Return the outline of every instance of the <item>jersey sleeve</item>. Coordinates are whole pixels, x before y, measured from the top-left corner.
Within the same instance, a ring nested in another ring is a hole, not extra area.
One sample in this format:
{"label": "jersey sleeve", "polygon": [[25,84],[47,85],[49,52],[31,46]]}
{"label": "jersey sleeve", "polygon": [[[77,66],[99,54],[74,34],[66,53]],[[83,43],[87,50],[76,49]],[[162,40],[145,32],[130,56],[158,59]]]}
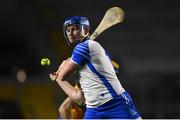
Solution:
{"label": "jersey sleeve", "polygon": [[76,46],[73,51],[71,58],[75,63],[82,66],[83,65],[87,63],[90,59],[90,53],[88,43],[88,41],[86,41],[77,45]]}

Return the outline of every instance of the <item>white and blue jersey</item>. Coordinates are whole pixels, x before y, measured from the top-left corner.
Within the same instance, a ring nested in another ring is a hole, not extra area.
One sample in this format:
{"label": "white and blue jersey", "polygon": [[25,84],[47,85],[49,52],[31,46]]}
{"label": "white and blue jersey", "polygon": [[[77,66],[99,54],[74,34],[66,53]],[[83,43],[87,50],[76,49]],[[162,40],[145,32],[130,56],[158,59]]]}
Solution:
{"label": "white and blue jersey", "polygon": [[134,119],[140,117],[140,116],[136,110],[132,101],[130,97],[126,91],[125,91],[117,77],[114,69],[110,59],[106,52],[98,42],[91,40],[86,40],[76,45],[73,51],[72,57],[71,58],[73,62],[81,66],[79,73],[80,76],[79,81],[80,84],[86,100],[86,108],[87,106],[86,112],[84,117],[85,119],[89,119],[112,118],[125,118]]}
{"label": "white and blue jersey", "polygon": [[72,57],[71,57],[74,62],[82,67],[79,72],[80,74],[80,79],[79,81],[85,97],[87,107],[91,107],[92,108],[97,107],[116,97],[122,93],[124,92],[124,90],[119,81],[117,77],[110,59],[103,48],[102,47],[98,42],[91,40],[87,40],[83,42],[76,45],[73,51]]}

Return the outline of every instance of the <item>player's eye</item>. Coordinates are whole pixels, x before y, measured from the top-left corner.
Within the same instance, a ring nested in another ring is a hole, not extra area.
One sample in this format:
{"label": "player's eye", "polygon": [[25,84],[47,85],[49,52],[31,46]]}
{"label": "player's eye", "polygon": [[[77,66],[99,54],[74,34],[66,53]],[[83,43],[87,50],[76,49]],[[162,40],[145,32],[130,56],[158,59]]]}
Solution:
{"label": "player's eye", "polygon": [[74,31],[78,31],[79,30],[79,26],[77,25],[73,25],[75,26],[70,26],[66,29],[66,33],[68,33]]}
{"label": "player's eye", "polygon": [[66,31],[66,33],[69,33],[71,30],[67,28]]}

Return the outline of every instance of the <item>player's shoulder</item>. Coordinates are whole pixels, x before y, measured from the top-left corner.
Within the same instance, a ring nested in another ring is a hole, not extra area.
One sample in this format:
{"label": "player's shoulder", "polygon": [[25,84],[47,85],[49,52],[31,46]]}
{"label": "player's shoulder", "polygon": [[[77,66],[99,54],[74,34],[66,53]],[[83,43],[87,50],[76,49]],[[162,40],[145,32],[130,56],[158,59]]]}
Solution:
{"label": "player's shoulder", "polygon": [[90,47],[96,49],[94,48],[98,49],[96,48],[101,48],[102,47],[100,43],[96,41],[92,40],[89,40],[89,45]]}
{"label": "player's shoulder", "polygon": [[79,52],[83,51],[87,51],[88,53],[89,49],[89,43],[86,39],[86,41],[81,42],[76,45],[74,49],[74,51],[79,51]]}
{"label": "player's shoulder", "polygon": [[96,42],[98,41],[90,40],[91,39],[87,40],[88,43],[90,47],[94,47],[101,46],[100,43]]}
{"label": "player's shoulder", "polygon": [[84,46],[89,47],[91,45],[98,44],[99,44],[99,43],[93,40],[88,39],[84,41],[77,44],[75,47],[79,47],[83,46],[86,47]]}
{"label": "player's shoulder", "polygon": [[87,46],[89,43],[89,41],[87,40],[84,41],[79,43],[75,46]]}
{"label": "player's shoulder", "polygon": [[87,41],[90,43],[94,44],[98,44],[98,42],[94,40],[88,39]]}
{"label": "player's shoulder", "polygon": [[75,49],[77,49],[81,48],[90,50],[91,48],[91,50],[94,49],[100,48],[102,46],[96,41],[92,40],[88,39],[88,40],[82,42],[76,45]]}

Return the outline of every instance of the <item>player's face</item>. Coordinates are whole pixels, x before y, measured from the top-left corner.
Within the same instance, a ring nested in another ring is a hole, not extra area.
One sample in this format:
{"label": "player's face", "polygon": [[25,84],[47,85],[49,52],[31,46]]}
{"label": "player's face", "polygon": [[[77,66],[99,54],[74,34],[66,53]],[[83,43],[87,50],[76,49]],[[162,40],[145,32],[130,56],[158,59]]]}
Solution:
{"label": "player's face", "polygon": [[77,25],[70,25],[72,26],[68,26],[66,30],[67,37],[70,43],[72,43],[82,39],[80,27]]}

